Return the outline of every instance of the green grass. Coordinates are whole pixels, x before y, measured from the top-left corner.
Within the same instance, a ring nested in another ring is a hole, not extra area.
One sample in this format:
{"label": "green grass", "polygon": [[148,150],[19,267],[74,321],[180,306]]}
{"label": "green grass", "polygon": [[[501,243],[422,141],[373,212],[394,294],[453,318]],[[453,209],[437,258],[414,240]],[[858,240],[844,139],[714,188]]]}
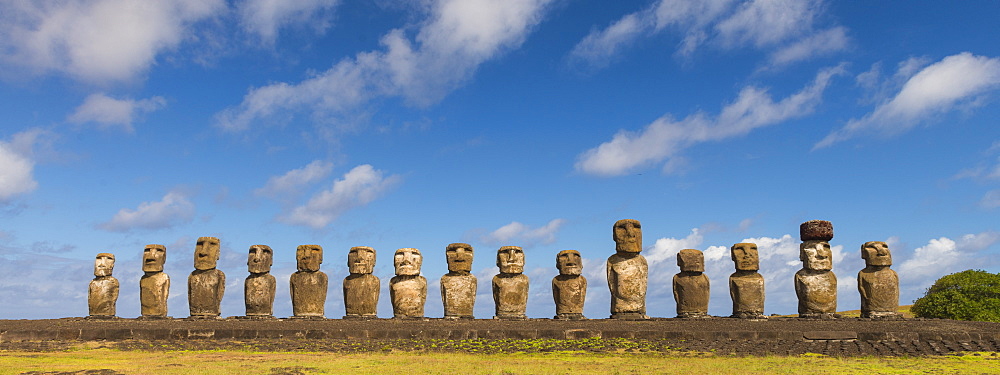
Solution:
{"label": "green grass", "polygon": [[398,352],[353,354],[285,352],[281,353],[266,353],[246,351],[169,351],[161,352],[79,348],[60,352],[0,352],[0,374],[17,374],[33,371],[76,371],[108,369],[127,374],[392,374],[641,374],[668,373],[693,374],[733,373],[750,374],[827,374],[850,373],[881,374],[930,373],[1000,373],[1000,360],[991,360],[990,353],[979,355],[909,358],[836,358],[814,355],[795,357],[729,357],[698,353],[676,354],[599,354],[569,351],[542,353],[487,354]]}

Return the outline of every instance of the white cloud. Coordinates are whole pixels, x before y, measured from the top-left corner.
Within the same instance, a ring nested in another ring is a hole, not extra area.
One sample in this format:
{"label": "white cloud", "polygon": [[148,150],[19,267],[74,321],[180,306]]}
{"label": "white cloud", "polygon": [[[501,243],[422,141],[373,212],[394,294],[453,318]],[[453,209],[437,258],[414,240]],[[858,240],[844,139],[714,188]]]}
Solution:
{"label": "white cloud", "polygon": [[[961,105],[974,103],[974,98],[1000,87],[1000,59],[974,55],[968,52],[963,52],[943,59],[922,69],[907,80],[898,93],[890,100],[876,107],[874,111],[859,119],[852,119],[842,128],[831,133],[814,146],[814,150],[827,147],[837,142],[852,138],[862,133],[874,133],[888,136],[906,132],[932,116],[950,111]],[[920,61],[912,59],[900,66],[900,73],[911,71]]]}
{"label": "white cloud", "polygon": [[281,216],[279,220],[290,224],[307,226],[317,229],[325,227],[346,211],[358,207],[364,206],[380,197],[397,184],[402,179],[398,175],[384,176],[383,172],[375,169],[370,165],[365,164],[355,167],[341,178],[335,181],[330,189],[321,192],[312,197],[305,205],[296,207],[285,215]]}
{"label": "white cloud", "polygon": [[246,0],[237,6],[241,19],[241,25],[247,31],[255,34],[263,41],[269,44],[274,43],[280,30],[286,27],[307,25],[320,32],[324,31],[329,25],[331,13],[341,1],[337,0],[299,0],[295,1],[273,0]]}
{"label": "white cloud", "polygon": [[753,0],[747,1],[721,0],[699,1],[675,0],[660,0],[647,8],[624,16],[604,29],[594,30],[576,45],[570,53],[572,59],[585,62],[594,67],[604,67],[628,45],[642,37],[650,37],[670,29],[676,29],[682,36],[676,54],[687,57],[702,45],[712,43],[726,49],[733,49],[745,46],[774,50],[771,57],[771,66],[780,66],[845,49],[848,43],[845,27],[835,26],[821,32],[815,31],[814,22],[823,5],[821,0]]}
{"label": "white cloud", "polygon": [[271,177],[264,186],[255,190],[254,194],[258,196],[262,196],[274,198],[286,195],[295,195],[302,187],[316,182],[328,176],[333,168],[333,163],[326,161],[316,160],[301,168],[291,170],[283,175]]}
{"label": "white cloud", "polygon": [[320,120],[344,114],[375,97],[403,97],[409,105],[425,106],[435,103],[469,78],[480,64],[520,45],[534,26],[540,22],[546,6],[551,0],[438,0],[432,4],[430,17],[422,24],[412,42],[401,28],[392,30],[381,38],[382,50],[360,53],[352,59],[343,59],[328,70],[296,84],[278,83],[253,89],[245,96],[241,104],[217,114],[217,125],[227,130],[238,131],[247,129],[252,123],[275,115],[307,111]]}
{"label": "white cloud", "polygon": [[118,0],[38,0],[34,1],[6,1],[0,4],[0,60],[7,65],[17,66],[33,73],[60,72],[81,80],[97,83],[129,80],[145,72],[155,61],[158,54],[176,48],[190,33],[190,25],[226,10],[225,0],[152,0],[140,1]]}
{"label": "white cloud", "polygon": [[536,228],[532,228],[522,223],[514,221],[495,230],[482,238],[482,242],[501,245],[530,246],[537,243],[548,244],[555,242],[555,234],[566,221],[563,219],[553,219],[544,226]]}
{"label": "white cloud", "polygon": [[33,128],[15,134],[7,141],[0,140],[0,203],[8,203],[12,198],[32,192],[39,186],[33,174],[35,164],[34,155],[36,146],[44,144],[47,138],[51,138],[51,133],[38,128]]}
{"label": "white cloud", "polygon": [[184,193],[177,191],[170,191],[159,201],[142,202],[136,209],[123,208],[109,221],[99,224],[98,228],[109,231],[118,232],[126,232],[136,229],[143,229],[152,230],[168,228],[173,226],[190,222],[195,214],[195,206]]}
{"label": "white cloud", "polygon": [[1000,207],[1000,189],[992,190],[987,192],[980,201],[979,203],[982,208],[992,209]]}
{"label": "white cloud", "polygon": [[634,169],[671,158],[684,149],[698,143],[721,140],[744,135],[757,128],[775,124],[810,113],[821,100],[821,96],[833,76],[843,72],[842,66],[821,70],[813,82],[798,92],[776,102],[764,90],[753,87],[744,87],[735,101],[727,105],[714,118],[704,113],[696,113],[678,121],[668,116],[661,117],[639,132],[621,130],[612,139],[579,155],[575,166],[577,170],[593,175],[604,176],[622,175]]}
{"label": "white cloud", "polygon": [[848,39],[845,27],[835,27],[791,44],[776,51],[771,56],[771,66],[781,66],[804,60],[818,55],[827,54],[846,49],[848,44]]}
{"label": "white cloud", "polygon": [[158,96],[146,99],[137,100],[133,99],[116,99],[100,93],[89,95],[81,105],[66,119],[74,123],[96,123],[102,129],[108,129],[118,127],[125,131],[130,133],[134,131],[132,124],[138,116],[166,107],[166,100]]}
{"label": "white cloud", "polygon": [[927,245],[915,249],[912,257],[901,264],[898,271],[901,279],[921,281],[925,283],[929,280],[936,279],[947,274],[959,271],[963,269],[980,263],[975,257],[975,253],[991,246],[996,243],[1000,242],[1000,233],[991,231],[975,234],[966,234],[957,241],[944,237],[930,240]]}

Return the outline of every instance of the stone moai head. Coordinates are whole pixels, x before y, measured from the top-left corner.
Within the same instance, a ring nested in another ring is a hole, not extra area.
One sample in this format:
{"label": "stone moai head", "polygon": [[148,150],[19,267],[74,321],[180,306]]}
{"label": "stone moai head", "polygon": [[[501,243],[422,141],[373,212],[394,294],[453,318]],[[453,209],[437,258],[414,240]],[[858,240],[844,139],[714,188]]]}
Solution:
{"label": "stone moai head", "polygon": [[199,237],[197,241],[194,257],[194,265],[197,270],[208,270],[216,268],[218,260],[220,256],[220,240],[215,237]]}
{"label": "stone moai head", "polygon": [[402,248],[395,251],[394,259],[395,275],[410,275],[415,276],[420,274],[422,263],[422,255],[418,249],[412,248]]}
{"label": "stone moai head", "polygon": [[561,275],[577,276],[582,274],[582,258],[580,254],[577,250],[563,250],[558,253],[556,257],[556,267]]}
{"label": "stone moai head", "polygon": [[803,242],[800,246],[800,259],[803,263],[803,268],[818,271],[828,271],[832,269],[832,254],[830,245],[827,241],[812,240]]}
{"label": "stone moai head", "polygon": [[524,253],[522,248],[517,246],[504,246],[499,248],[497,254],[497,265],[500,269],[500,273],[513,274],[519,274],[523,272],[525,261]]}
{"label": "stone moai head", "polygon": [[376,254],[374,248],[363,246],[353,247],[349,250],[348,259],[349,272],[352,274],[369,274],[373,273],[376,260]]}
{"label": "stone moai head", "polygon": [[249,249],[247,266],[248,264],[248,272],[258,274],[270,272],[273,261],[273,251],[268,245],[252,245]]}
{"label": "stone moai head", "polygon": [[617,221],[613,227],[613,238],[616,243],[616,251],[620,253],[639,253],[642,249],[642,237],[641,226],[638,220],[632,219],[623,219]]}
{"label": "stone moai head", "polygon": [[471,270],[473,259],[473,247],[465,243],[451,243],[446,248],[446,259],[449,272],[471,272]]}
{"label": "stone moai head", "polygon": [[95,261],[94,272],[94,276],[99,277],[112,276],[115,260],[115,256],[110,253],[100,253],[96,255]]}
{"label": "stone moai head", "polygon": [[704,256],[702,251],[694,249],[682,249],[677,255],[677,263],[682,272],[704,272]]}
{"label": "stone moai head", "polygon": [[142,268],[144,272],[162,272],[166,258],[166,247],[163,245],[155,244],[151,244],[145,246],[143,253],[143,263]]}
{"label": "stone moai head", "polygon": [[862,245],[861,250],[861,256],[865,261],[867,266],[888,266],[892,265],[892,259],[890,251],[887,244],[885,242],[877,241],[870,241]]}
{"label": "stone moai head", "polygon": [[301,245],[297,247],[296,252],[297,267],[298,271],[309,272],[314,272],[319,271],[323,260],[323,248],[319,245]]}
{"label": "stone moai head", "polygon": [[758,248],[755,243],[737,243],[731,247],[731,257],[735,264],[736,271],[755,271],[759,270],[759,261]]}

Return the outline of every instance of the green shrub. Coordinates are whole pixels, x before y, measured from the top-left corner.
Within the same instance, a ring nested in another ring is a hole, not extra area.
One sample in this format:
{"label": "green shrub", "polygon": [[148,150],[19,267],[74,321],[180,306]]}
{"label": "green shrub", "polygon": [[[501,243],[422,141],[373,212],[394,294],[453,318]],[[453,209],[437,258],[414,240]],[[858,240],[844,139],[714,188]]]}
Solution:
{"label": "green shrub", "polygon": [[968,270],[944,276],[937,280],[927,291],[924,296],[915,301],[910,311],[917,317],[962,320],[1000,322],[1000,274],[995,274],[979,270]]}

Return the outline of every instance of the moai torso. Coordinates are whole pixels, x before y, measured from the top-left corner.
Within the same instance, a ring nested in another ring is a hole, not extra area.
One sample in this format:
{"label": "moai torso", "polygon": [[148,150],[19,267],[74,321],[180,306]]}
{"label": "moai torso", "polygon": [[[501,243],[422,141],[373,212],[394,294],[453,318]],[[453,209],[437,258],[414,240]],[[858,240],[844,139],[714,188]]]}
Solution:
{"label": "moai torso", "polygon": [[169,276],[163,272],[147,272],[140,280],[141,315],[145,317],[165,317],[167,314],[167,302],[170,283]]}
{"label": "moai torso", "polygon": [[587,289],[587,281],[585,277],[581,275],[556,275],[552,281],[552,286],[553,296],[556,308],[556,318],[582,318]]}
{"label": "moai torso", "polygon": [[495,276],[492,281],[493,291],[493,295],[495,303],[495,314],[497,318],[525,318],[529,284],[529,279],[526,275],[520,274],[500,274]]}
{"label": "moai torso", "polygon": [[633,219],[623,219],[616,222],[613,227],[613,238],[616,244],[616,254],[611,255],[607,261],[607,278],[611,296],[611,318],[630,319],[646,319],[646,295],[648,279],[648,265],[646,259],[638,253],[642,251],[642,235],[640,222]]}
{"label": "moai torso", "polygon": [[799,271],[795,275],[795,290],[799,300],[798,307],[798,311],[800,315],[813,314],[831,314],[836,313],[837,303],[837,280],[835,274],[829,271],[819,272],[804,269]]}
{"label": "moai torso", "polygon": [[115,278],[111,276],[105,276],[103,277],[98,277],[91,281],[89,285],[88,302],[90,316],[112,317],[116,315],[116,303],[119,293],[119,281]]}
{"label": "moai torso", "polygon": [[730,293],[733,303],[733,317],[758,317],[763,316],[765,295],[764,282],[764,278],[760,273],[752,271],[737,271],[731,275],[729,279]]}
{"label": "moai torso", "polygon": [[323,317],[325,312],[325,301],[327,296],[328,282],[328,276],[321,271],[297,271],[290,276],[290,291],[293,309],[293,315],[297,317]]}
{"label": "moai torso", "polygon": [[220,306],[225,287],[225,274],[220,270],[214,268],[209,270],[196,270],[192,272],[188,279],[188,295],[190,311],[190,316],[216,317],[220,315]]}
{"label": "moai torso", "polygon": [[299,245],[296,250],[297,271],[290,276],[290,291],[293,309],[293,317],[302,318],[320,318],[324,317],[328,285],[328,276],[320,270],[323,258],[323,248],[318,245]]}
{"label": "moai torso", "polygon": [[93,318],[109,318],[116,316],[116,303],[119,293],[119,281],[112,276],[115,259],[113,254],[109,253],[98,253],[95,259],[94,273],[95,277],[89,284],[88,300],[89,316]]}
{"label": "moai torso", "polygon": [[730,317],[739,318],[763,318],[765,296],[764,279],[759,272],[759,258],[757,245],[753,243],[737,243],[731,247],[731,257],[737,270],[729,278],[730,293],[733,304],[733,313]]}
{"label": "moai torso", "polygon": [[866,263],[866,268],[861,270],[858,274],[858,288],[861,298],[861,318],[899,318],[903,316],[898,312],[899,298],[899,283],[897,273],[891,269],[892,259],[888,246],[885,242],[877,241],[870,241],[861,246],[861,254]]}
{"label": "moai torso", "polygon": [[451,272],[442,276],[440,280],[441,295],[444,307],[444,314],[446,318],[473,318],[474,314],[474,307],[477,289],[477,278],[473,275],[469,273],[462,274],[458,273],[453,275]]}
{"label": "moai torso", "polygon": [[474,251],[471,245],[464,243],[451,243],[446,248],[446,259],[449,272],[441,277],[440,286],[445,318],[452,319],[463,318],[470,319],[474,317],[474,310],[477,288],[477,278],[471,272]]}
{"label": "moai torso", "polygon": [[424,308],[426,300],[427,290],[427,283],[426,278],[422,276],[406,275],[398,275],[390,279],[390,296],[393,308],[394,316],[398,318],[424,317]]}
{"label": "moai torso", "polygon": [[377,305],[380,292],[380,282],[379,278],[371,274],[351,274],[343,280],[343,290],[344,294],[346,315],[350,317],[375,317],[377,313]]}
{"label": "moai torso", "polygon": [[258,273],[249,275],[245,280],[245,303],[247,316],[273,316],[273,305],[276,289],[276,278],[272,275],[268,273]]}
{"label": "moai torso", "polygon": [[683,272],[673,276],[673,292],[675,300],[678,317],[694,317],[707,315],[710,285],[708,277],[703,273],[691,274]]}

